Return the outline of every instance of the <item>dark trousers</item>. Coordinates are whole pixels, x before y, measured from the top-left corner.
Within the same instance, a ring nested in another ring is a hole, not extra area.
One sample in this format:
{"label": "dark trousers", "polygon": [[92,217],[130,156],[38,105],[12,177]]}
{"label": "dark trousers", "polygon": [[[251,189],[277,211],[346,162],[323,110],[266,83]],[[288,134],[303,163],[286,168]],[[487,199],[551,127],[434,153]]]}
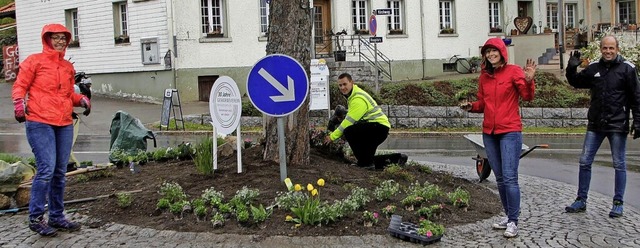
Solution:
{"label": "dark trousers", "polygon": [[[378,123],[368,122],[360,122],[362,123],[357,123],[345,129],[344,135],[357,160],[357,165],[363,167],[374,165],[374,156],[376,152],[377,147],[386,140],[389,132],[389,128]],[[378,167],[378,163],[375,163],[376,167]]]}

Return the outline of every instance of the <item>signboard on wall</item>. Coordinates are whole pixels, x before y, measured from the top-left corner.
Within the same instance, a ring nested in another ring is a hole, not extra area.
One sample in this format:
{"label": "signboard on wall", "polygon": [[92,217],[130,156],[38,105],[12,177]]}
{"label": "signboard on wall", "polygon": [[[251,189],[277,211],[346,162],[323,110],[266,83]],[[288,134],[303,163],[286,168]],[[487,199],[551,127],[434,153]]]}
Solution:
{"label": "signboard on wall", "polygon": [[18,52],[18,45],[12,45],[10,46],[3,46],[3,49],[4,77],[7,82],[12,82],[16,80],[18,72],[19,59]]}

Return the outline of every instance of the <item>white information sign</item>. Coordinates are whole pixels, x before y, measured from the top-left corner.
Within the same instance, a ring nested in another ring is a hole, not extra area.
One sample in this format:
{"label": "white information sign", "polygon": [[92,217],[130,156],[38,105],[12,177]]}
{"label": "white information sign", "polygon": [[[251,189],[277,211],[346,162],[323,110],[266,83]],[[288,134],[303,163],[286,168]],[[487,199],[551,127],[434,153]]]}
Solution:
{"label": "white information sign", "polygon": [[329,84],[328,80],[329,76],[329,69],[324,59],[311,59],[310,70],[311,74],[310,81],[310,110],[318,110],[329,109]]}
{"label": "white information sign", "polygon": [[242,107],[241,96],[236,82],[231,78],[227,76],[221,76],[213,84],[210,94],[209,104],[211,117],[217,132],[225,134],[231,134],[239,125],[241,117]]}

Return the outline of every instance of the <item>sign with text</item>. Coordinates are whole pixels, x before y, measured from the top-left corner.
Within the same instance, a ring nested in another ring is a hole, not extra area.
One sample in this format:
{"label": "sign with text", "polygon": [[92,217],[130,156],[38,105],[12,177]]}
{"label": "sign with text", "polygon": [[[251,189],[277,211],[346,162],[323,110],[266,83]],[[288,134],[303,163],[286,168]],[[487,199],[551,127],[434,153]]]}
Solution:
{"label": "sign with text", "polygon": [[310,65],[310,71],[311,75],[310,82],[311,89],[310,90],[310,110],[318,110],[329,109],[329,86],[328,82],[329,74],[329,69],[325,59],[312,59]]}
{"label": "sign with text", "polygon": [[388,8],[383,8],[385,9],[376,9],[375,11],[375,15],[391,15],[392,13],[392,9]]}
{"label": "sign with text", "polygon": [[4,77],[7,82],[11,82],[15,81],[17,77],[19,61],[18,50],[18,45],[12,45],[10,46],[3,46],[3,49]]}
{"label": "sign with text", "polygon": [[383,37],[369,37],[369,42],[372,43],[382,43],[383,41]]}
{"label": "sign with text", "polygon": [[235,81],[231,78],[227,76],[220,76],[214,83],[211,89],[209,101],[210,114],[212,119],[213,124],[216,128],[217,133],[230,134],[236,130],[240,122],[242,109],[241,95]]}

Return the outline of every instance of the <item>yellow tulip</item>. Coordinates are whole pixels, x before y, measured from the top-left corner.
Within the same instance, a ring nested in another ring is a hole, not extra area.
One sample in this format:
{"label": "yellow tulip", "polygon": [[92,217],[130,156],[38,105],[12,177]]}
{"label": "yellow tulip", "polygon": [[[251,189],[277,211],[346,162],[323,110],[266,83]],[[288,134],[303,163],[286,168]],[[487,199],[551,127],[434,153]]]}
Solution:
{"label": "yellow tulip", "polygon": [[299,184],[295,184],[294,189],[296,191],[301,191],[302,189],[301,185]]}
{"label": "yellow tulip", "polygon": [[313,189],[312,192],[312,196],[316,196],[318,194],[318,190],[317,189]]}
{"label": "yellow tulip", "polygon": [[324,179],[320,178],[319,180],[318,178],[317,185],[322,187],[322,185],[323,187],[325,183]]}
{"label": "yellow tulip", "polygon": [[293,217],[289,215],[288,214],[285,218],[285,222],[286,220],[288,222],[293,220]]}
{"label": "yellow tulip", "polygon": [[314,189],[313,185],[309,183],[307,186],[307,190],[310,191],[312,191]]}

